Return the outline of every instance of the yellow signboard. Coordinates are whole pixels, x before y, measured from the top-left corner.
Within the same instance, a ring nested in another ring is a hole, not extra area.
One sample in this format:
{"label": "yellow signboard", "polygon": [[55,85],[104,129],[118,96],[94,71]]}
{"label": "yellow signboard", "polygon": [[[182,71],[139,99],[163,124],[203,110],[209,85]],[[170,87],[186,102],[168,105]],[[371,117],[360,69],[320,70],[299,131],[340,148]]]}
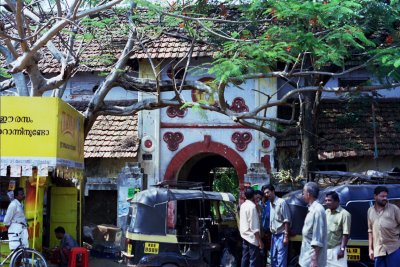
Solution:
{"label": "yellow signboard", "polygon": [[58,98],[44,97],[25,97],[3,96],[0,99],[0,153],[2,165],[10,165],[55,166],[61,166],[79,169],[83,169],[83,148],[84,136],[83,127],[84,119],[82,115],[72,107]]}

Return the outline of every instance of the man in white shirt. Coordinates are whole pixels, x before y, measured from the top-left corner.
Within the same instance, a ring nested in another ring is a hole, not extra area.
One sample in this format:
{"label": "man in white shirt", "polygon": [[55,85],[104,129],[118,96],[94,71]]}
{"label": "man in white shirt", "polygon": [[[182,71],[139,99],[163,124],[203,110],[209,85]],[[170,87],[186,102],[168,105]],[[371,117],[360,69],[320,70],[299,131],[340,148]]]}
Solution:
{"label": "man in white shirt", "polygon": [[243,247],[242,256],[241,267],[259,267],[262,265],[261,260],[261,256],[260,252],[264,247],[263,243],[260,236],[260,221],[254,200],[255,194],[254,190],[251,188],[246,188],[244,193],[247,200],[241,205],[240,210],[240,233],[243,240]]}
{"label": "man in white shirt", "polygon": [[[22,202],[25,198],[24,188],[19,187],[14,190],[14,198],[9,205],[4,219],[4,223],[8,228],[9,247],[11,251],[12,250],[16,249],[20,244],[25,247],[29,247],[28,240],[28,236],[27,223]],[[21,238],[21,243],[19,242]]]}

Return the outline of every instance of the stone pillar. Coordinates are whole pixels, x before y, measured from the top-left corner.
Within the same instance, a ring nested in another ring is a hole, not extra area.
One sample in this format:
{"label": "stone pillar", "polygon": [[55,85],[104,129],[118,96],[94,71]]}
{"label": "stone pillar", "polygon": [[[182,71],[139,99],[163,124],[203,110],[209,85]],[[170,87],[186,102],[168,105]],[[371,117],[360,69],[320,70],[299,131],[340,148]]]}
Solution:
{"label": "stone pillar", "polygon": [[264,163],[250,163],[250,167],[248,168],[247,172],[244,176],[244,181],[245,185],[249,185],[256,189],[261,190],[262,185],[269,184],[270,182],[270,177],[265,168],[263,164]]}
{"label": "stone pillar", "polygon": [[136,192],[143,190],[146,182],[145,176],[142,171],[140,163],[126,163],[126,165],[119,174],[117,182],[118,197],[117,210],[117,226],[122,229],[124,235],[127,228],[127,221],[129,210],[130,204],[130,200]]}

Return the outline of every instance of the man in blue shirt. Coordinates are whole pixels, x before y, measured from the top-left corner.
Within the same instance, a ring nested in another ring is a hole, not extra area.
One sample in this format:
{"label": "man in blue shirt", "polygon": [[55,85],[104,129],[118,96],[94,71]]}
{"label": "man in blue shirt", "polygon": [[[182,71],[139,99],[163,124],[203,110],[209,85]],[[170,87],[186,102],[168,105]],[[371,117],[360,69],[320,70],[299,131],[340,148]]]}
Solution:
{"label": "man in blue shirt", "polygon": [[54,230],[57,239],[61,240],[60,242],[59,253],[60,251],[61,261],[60,266],[67,266],[69,256],[70,252],[73,247],[78,247],[78,245],[71,235],[68,234],[63,227],[59,226]]}
{"label": "man in blue shirt", "polygon": [[[270,202],[268,198],[264,195],[263,202],[262,207],[263,205],[262,220],[261,225],[263,232],[263,240],[265,243],[265,251],[264,249],[265,255],[265,261],[270,264],[269,253],[271,242],[270,221]],[[268,185],[264,185],[261,190],[264,194],[265,189]]]}

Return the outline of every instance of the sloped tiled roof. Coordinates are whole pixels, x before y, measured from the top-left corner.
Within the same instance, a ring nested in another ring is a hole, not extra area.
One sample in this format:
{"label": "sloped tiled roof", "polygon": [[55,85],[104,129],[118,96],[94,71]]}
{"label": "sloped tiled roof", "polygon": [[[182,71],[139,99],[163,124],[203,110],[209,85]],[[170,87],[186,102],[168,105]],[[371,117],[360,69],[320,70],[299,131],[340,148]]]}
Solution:
{"label": "sloped tiled roof", "polygon": [[[117,60],[125,45],[126,41],[125,37],[113,36],[110,35],[99,40],[93,40],[85,45],[80,57],[80,63],[78,69],[79,72],[91,72],[89,71],[103,72],[110,71],[113,65]],[[153,59],[170,59],[181,58],[186,56],[191,46],[189,41],[175,37],[163,35],[157,39],[145,44],[146,52],[143,50],[139,50],[130,57],[133,59],[144,59],[149,57]],[[47,48],[41,48],[42,56],[39,62],[39,67],[43,73],[58,73],[60,70],[60,64],[53,56]],[[206,44],[198,43],[194,45],[192,56],[195,57],[204,57],[213,56],[215,52]],[[57,47],[58,40],[54,38],[53,41]],[[109,61],[103,61],[106,57]],[[81,45],[78,42],[76,46]]]}
{"label": "sloped tiled roof", "polygon": [[139,142],[137,134],[137,115],[131,116],[114,116],[109,115],[105,116],[99,116],[89,132],[84,145],[84,152],[85,158],[133,158],[137,156],[138,146]]}
{"label": "sloped tiled roof", "polygon": [[[137,156],[139,146],[139,142],[137,130],[137,114],[130,116],[116,116],[112,115],[98,116],[87,136],[84,145],[84,158],[133,158]],[[68,103],[81,112],[85,110],[89,102],[81,101],[72,101]],[[113,101],[113,104],[123,106],[129,104],[129,101]]]}
{"label": "sloped tiled roof", "polygon": [[[142,50],[134,54],[131,58],[141,59],[148,58],[148,54],[152,59],[181,58],[186,56],[189,51],[191,46],[189,41],[181,39],[174,37],[163,35],[156,40],[146,45],[147,54]],[[210,57],[214,55],[215,51],[205,44],[198,43],[194,45],[192,56],[195,57]]]}
{"label": "sloped tiled roof", "polygon": [[[85,42],[82,46],[83,48],[80,55],[80,60],[78,68],[78,72],[88,72],[92,71],[101,72],[110,71],[113,65],[117,60],[125,45],[124,41],[120,37],[108,36],[98,40],[93,40],[90,42]],[[43,73],[58,73],[60,70],[60,64],[58,60],[54,58],[54,57],[46,47],[40,49],[41,55],[39,62],[39,67]],[[59,43],[62,42],[56,37],[52,40],[56,47],[60,47]],[[74,49],[77,50],[81,46],[81,42],[76,42]]]}
{"label": "sloped tiled roof", "polygon": [[[353,103],[333,102],[326,102],[321,104],[320,111],[318,115],[317,144],[318,159],[323,160],[338,158],[353,157],[374,156],[375,151],[374,138],[374,123],[371,102],[357,102]],[[375,112],[376,150],[378,157],[385,156],[400,156],[400,99],[391,99],[389,100],[380,100],[374,104]],[[278,149],[300,146],[300,134],[299,133],[280,138],[277,143]]]}

